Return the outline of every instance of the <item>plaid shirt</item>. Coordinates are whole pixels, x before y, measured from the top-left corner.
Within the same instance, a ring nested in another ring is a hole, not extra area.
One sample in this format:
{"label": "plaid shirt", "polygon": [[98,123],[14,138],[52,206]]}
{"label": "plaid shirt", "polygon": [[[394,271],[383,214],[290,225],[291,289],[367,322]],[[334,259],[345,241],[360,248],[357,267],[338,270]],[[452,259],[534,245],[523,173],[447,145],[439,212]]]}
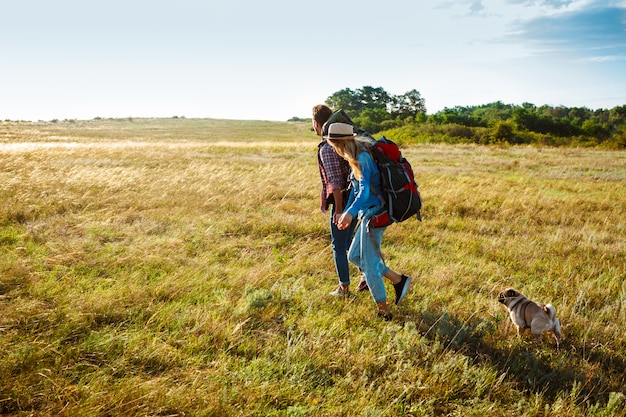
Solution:
{"label": "plaid shirt", "polygon": [[330,205],[334,203],[333,192],[335,189],[344,190],[348,189],[348,180],[350,172],[350,167],[347,161],[337,154],[333,148],[324,139],[318,146],[318,165],[320,173],[320,177],[322,182],[322,189],[320,194],[321,204],[320,208],[322,212],[326,211]]}

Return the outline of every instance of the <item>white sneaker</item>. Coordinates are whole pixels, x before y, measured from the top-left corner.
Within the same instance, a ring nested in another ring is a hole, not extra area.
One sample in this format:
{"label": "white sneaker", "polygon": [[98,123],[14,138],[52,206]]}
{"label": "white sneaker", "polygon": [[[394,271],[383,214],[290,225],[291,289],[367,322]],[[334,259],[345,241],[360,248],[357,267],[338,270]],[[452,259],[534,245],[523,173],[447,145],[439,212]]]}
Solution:
{"label": "white sneaker", "polygon": [[351,293],[348,289],[347,291],[342,288],[342,286],[338,286],[337,288],[329,293],[329,295],[341,297],[347,297],[351,296]]}

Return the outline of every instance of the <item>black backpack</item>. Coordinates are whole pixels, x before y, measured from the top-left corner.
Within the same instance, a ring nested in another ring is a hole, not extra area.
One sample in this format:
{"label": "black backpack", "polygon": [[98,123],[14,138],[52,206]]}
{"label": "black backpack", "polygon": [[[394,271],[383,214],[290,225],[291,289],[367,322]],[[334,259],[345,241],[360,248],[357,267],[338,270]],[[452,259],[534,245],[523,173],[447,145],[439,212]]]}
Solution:
{"label": "black backpack", "polygon": [[372,144],[370,153],[381,174],[381,183],[383,195],[378,197],[384,203],[380,212],[372,217],[368,226],[373,227],[384,227],[396,222],[402,222],[414,216],[421,222],[421,213],[422,201],[411,165],[402,155],[398,145],[383,136]]}

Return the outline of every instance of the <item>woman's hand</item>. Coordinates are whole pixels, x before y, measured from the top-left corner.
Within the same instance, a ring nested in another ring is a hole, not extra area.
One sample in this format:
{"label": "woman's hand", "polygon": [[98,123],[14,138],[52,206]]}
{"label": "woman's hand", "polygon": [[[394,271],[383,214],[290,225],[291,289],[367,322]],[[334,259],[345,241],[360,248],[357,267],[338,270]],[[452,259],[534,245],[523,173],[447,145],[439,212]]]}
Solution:
{"label": "woman's hand", "polygon": [[346,212],[341,215],[336,223],[338,228],[341,230],[347,229],[350,225],[353,219],[352,215]]}

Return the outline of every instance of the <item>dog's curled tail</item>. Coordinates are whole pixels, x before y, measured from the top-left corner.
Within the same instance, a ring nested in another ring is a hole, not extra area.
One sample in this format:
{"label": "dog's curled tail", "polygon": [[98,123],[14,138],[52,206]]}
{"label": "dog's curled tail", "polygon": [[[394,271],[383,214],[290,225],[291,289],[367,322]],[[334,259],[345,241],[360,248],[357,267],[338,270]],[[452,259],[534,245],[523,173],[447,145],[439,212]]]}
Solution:
{"label": "dog's curled tail", "polygon": [[546,304],[543,309],[549,316],[552,321],[556,316],[556,311],[555,307],[550,304]]}

